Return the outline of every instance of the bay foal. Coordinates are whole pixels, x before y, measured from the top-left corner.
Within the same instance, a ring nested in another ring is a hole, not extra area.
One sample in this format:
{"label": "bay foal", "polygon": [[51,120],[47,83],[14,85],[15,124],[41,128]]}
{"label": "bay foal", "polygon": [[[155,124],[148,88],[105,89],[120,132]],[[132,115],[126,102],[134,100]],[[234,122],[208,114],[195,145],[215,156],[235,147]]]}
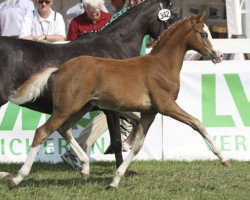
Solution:
{"label": "bay foal", "polygon": [[[11,98],[14,103],[21,104],[36,99],[43,90],[46,85],[46,80],[51,76],[53,80],[53,113],[47,122],[36,130],[34,140],[29,154],[27,160],[16,177],[12,179],[12,185],[17,185],[23,178],[24,171],[29,171],[42,142],[47,139],[49,135],[60,127],[64,130],[69,129],[73,123],[94,107],[116,111],[134,111],[141,112],[141,120],[130,152],[127,158],[117,170],[110,187],[118,187],[120,180],[134,156],[138,153],[142,146],[147,132],[155,117],[158,112],[164,115],[169,116],[192,127],[194,130],[198,131],[208,144],[215,155],[217,155],[224,165],[229,165],[229,160],[222,156],[221,152],[214,144],[200,121],[187,113],[178,106],[176,102],[180,86],[180,73],[186,51],[192,49],[197,51],[205,57],[211,60],[215,63],[220,61],[206,35],[208,34],[204,30],[204,19],[205,13],[190,17],[181,21],[174,25],[161,35],[153,49],[149,55],[125,60],[119,60],[98,58],[87,56],[82,56],[69,60],[58,68],[49,68],[38,74],[18,88]],[[79,149],[73,149],[84,164],[82,174],[86,178],[89,173],[89,168],[87,155],[82,153]],[[33,91],[39,91],[35,95]],[[68,138],[69,142],[73,138]]]}

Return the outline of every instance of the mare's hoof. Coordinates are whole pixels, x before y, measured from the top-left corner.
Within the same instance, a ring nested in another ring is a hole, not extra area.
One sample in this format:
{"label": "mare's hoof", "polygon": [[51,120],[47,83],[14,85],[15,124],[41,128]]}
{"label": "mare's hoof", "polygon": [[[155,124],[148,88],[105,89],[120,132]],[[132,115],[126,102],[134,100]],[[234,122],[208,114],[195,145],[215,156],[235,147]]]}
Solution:
{"label": "mare's hoof", "polygon": [[230,160],[225,160],[227,161],[222,162],[223,166],[228,167],[230,167]]}
{"label": "mare's hoof", "polygon": [[104,153],[105,155],[108,154],[114,154],[114,151],[112,146],[110,144],[109,146]]}
{"label": "mare's hoof", "polygon": [[138,176],[138,172],[131,170],[127,170],[124,175],[126,176],[124,177],[129,177]]}
{"label": "mare's hoof", "polygon": [[113,191],[118,190],[118,187],[113,186],[109,185],[106,187],[106,191],[107,190]]}
{"label": "mare's hoof", "polygon": [[87,181],[89,177],[89,174],[83,173],[81,173],[82,179],[85,181]]}

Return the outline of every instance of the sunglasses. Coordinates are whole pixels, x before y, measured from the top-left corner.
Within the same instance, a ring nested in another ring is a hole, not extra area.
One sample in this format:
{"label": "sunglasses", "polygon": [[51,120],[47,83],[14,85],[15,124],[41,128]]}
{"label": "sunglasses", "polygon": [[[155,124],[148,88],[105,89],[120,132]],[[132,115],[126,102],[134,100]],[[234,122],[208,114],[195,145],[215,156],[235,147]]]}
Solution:
{"label": "sunglasses", "polygon": [[43,4],[45,1],[46,5],[48,5],[52,2],[51,1],[45,0],[39,0],[38,2],[39,4]]}

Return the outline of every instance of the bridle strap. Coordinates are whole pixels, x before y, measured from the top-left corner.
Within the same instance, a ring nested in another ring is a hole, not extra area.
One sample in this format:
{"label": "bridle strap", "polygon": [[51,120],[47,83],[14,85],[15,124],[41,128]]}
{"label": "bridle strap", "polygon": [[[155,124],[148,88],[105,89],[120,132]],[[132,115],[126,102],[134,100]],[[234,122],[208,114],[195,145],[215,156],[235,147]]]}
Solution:
{"label": "bridle strap", "polygon": [[[162,22],[159,28],[158,35],[159,37],[162,25],[163,25],[165,30],[167,28],[167,24],[166,21],[160,21]],[[162,2],[160,2],[159,5],[160,6],[160,10],[164,9]]]}

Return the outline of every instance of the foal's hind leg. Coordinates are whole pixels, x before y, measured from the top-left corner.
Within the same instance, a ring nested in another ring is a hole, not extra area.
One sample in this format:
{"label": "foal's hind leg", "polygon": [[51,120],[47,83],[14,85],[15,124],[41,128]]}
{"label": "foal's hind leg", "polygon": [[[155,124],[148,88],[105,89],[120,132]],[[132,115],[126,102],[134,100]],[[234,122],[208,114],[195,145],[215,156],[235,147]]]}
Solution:
{"label": "foal's hind leg", "polygon": [[72,149],[75,153],[79,159],[82,166],[82,168],[81,173],[84,180],[88,180],[87,179],[89,176],[89,159],[87,155],[80,146],[77,142],[72,135],[72,134],[68,129],[72,127],[73,124],[77,121],[85,114],[90,110],[91,110],[91,106],[86,105],[85,107],[78,112],[73,115],[66,121],[64,123],[58,131],[66,140],[70,145]]}
{"label": "foal's hind leg", "polygon": [[64,119],[52,115],[45,124],[44,124],[36,130],[34,138],[32,143],[31,148],[29,152],[25,162],[21,168],[18,172],[17,176],[12,179],[11,182],[11,186],[14,187],[18,185],[29,173],[30,171],[36,156],[39,150],[41,145],[49,136],[50,135],[61,126],[64,121]]}
{"label": "foal's hind leg", "polygon": [[75,153],[79,160],[82,166],[81,167],[81,174],[84,180],[87,180],[89,176],[89,159],[87,155],[80,146],[74,138],[70,130],[64,131],[58,130],[58,131],[62,136],[69,144],[71,148]]}
{"label": "foal's hind leg", "polygon": [[120,166],[115,173],[115,175],[111,184],[110,185],[111,188],[117,188],[121,179],[133,158],[136,156],[142,147],[147,133],[150,126],[154,120],[155,116],[155,114],[142,114],[141,117],[141,124],[138,125],[138,128],[132,145],[131,150],[129,154]]}
{"label": "foal's hind leg", "polygon": [[229,166],[229,160],[223,156],[221,152],[218,147],[214,144],[210,136],[207,132],[205,128],[200,121],[187,113],[179,107],[176,103],[173,103],[168,105],[168,110],[166,111],[162,111],[159,113],[166,115],[168,115],[173,118],[188,125],[194,129],[195,130],[199,132],[204,139],[208,144],[215,155],[219,157],[223,165],[228,166]]}

